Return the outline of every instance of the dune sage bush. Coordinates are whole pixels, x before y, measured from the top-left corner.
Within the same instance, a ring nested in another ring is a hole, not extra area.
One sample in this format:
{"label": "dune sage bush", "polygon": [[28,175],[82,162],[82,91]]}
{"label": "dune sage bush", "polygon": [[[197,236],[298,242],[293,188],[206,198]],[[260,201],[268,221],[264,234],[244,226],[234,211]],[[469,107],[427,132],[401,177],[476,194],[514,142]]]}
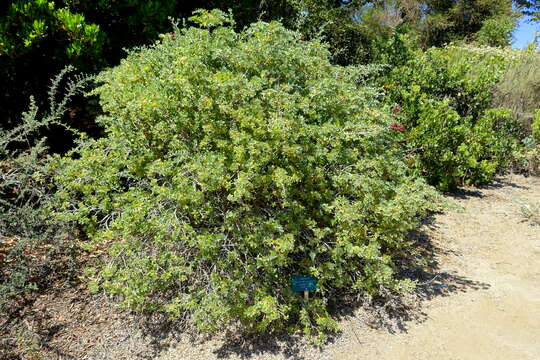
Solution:
{"label": "dune sage bush", "polygon": [[[230,17],[218,11],[200,12],[193,19],[205,26],[177,29],[152,46],[133,50],[120,65],[98,75],[99,87],[95,89],[106,114],[98,120],[106,128],[107,137],[84,144],[71,159],[60,160],[58,200],[64,210],[57,215],[78,222],[93,240],[88,246],[107,246],[108,253],[89,287],[117,295],[124,307],[145,312],[160,311],[207,332],[235,324],[247,331],[261,332],[288,329],[302,329],[308,333],[336,329],[328,307],[347,296],[377,295],[382,290],[404,293],[414,285],[413,281],[396,277],[403,260],[415,250],[406,234],[417,225],[418,217],[433,206],[434,191],[420,179],[410,176],[394,145],[403,135],[389,128],[392,119],[376,100],[377,92],[362,81],[372,69],[332,66],[327,47],[316,41],[303,41],[300,33],[287,30],[277,22],[253,24],[240,33],[235,31]],[[306,304],[291,288],[291,278],[294,273],[317,276],[319,288]]]}
{"label": "dune sage bush", "polygon": [[90,76],[67,76],[75,69],[67,67],[54,78],[49,89],[49,109],[39,109],[32,97],[28,110],[22,114],[20,124],[9,130],[0,129],[0,312],[8,312],[17,306],[16,297],[32,290],[42,289],[53,279],[74,277],[75,273],[75,262],[72,255],[77,251],[68,235],[72,230],[68,224],[50,221],[48,206],[56,191],[53,179],[55,170],[52,165],[46,138],[42,130],[52,126],[68,127],[62,123],[62,118],[68,110],[68,104],[73,97],[82,94],[92,80]]}

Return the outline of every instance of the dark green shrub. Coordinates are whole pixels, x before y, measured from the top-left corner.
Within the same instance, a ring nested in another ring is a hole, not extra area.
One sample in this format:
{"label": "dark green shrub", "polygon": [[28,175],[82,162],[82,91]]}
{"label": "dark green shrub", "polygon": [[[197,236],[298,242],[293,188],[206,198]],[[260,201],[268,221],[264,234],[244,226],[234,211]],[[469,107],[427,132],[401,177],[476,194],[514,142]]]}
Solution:
{"label": "dark green shrub", "polygon": [[[410,256],[413,247],[405,235],[416,226],[419,215],[432,206],[432,191],[421,180],[410,176],[395,147],[399,133],[388,128],[392,119],[376,100],[376,92],[362,83],[369,68],[344,68],[330,65],[328,49],[317,41],[302,41],[299,33],[286,30],[279,23],[256,23],[239,34],[230,26],[178,29],[151,47],[131,51],[121,65],[99,75],[98,94],[106,114],[98,120],[105,128],[108,136],[80,148],[76,159],[60,161],[58,200],[65,211],[58,216],[81,223],[95,243],[108,244],[110,251],[91,287],[121,296],[123,306],[142,311],[161,311],[196,324],[200,329],[210,330],[236,323],[251,331],[270,331],[287,327],[325,330],[336,326],[328,313],[328,306],[350,295],[378,294],[381,288],[401,293],[414,285],[410,280],[396,278],[399,258]],[[291,291],[290,281],[293,274],[310,274],[318,278],[320,288],[305,305],[300,295]],[[209,24],[229,21],[221,12],[199,13],[199,20]]]}
{"label": "dark green shrub", "polygon": [[402,123],[409,129],[404,146],[408,161],[413,170],[443,191],[450,190],[460,185],[483,184],[492,180],[498,170],[507,165],[516,146],[515,129],[509,110],[499,109],[488,110],[481,118],[474,122],[470,117],[462,117],[447,103],[412,94],[408,98],[404,98]]}
{"label": "dark green shrub", "polygon": [[57,38],[66,47],[58,47],[53,55],[61,58],[57,60],[62,61],[64,57],[76,57],[84,54],[94,57],[100,54],[103,39],[100,35],[99,25],[88,24],[83,15],[74,13],[67,8],[56,8],[54,1],[36,0],[30,1],[18,0],[11,3],[6,13],[0,20],[0,55],[14,56],[25,52],[42,43],[49,37]]}
{"label": "dark green shrub", "polygon": [[464,184],[482,184],[490,181],[499,169],[508,164],[520,133],[520,128],[512,118],[510,110],[492,109],[493,90],[512,57],[510,53],[502,50],[483,47],[461,46],[451,46],[440,49],[431,49],[425,53],[419,53],[402,66],[395,67],[383,84],[387,94],[388,102],[397,104],[404,110],[396,115],[409,131],[403,143],[407,160],[414,171],[427,178],[429,182],[442,190],[448,190]]}
{"label": "dark green shrub", "polygon": [[[46,106],[47,99],[48,81],[64,67],[70,65],[85,73],[96,73],[106,67],[116,65],[126,55],[123,49],[150,43],[161,33],[171,31],[169,17],[182,18],[190,15],[197,8],[221,8],[225,10],[232,8],[241,28],[260,17],[273,18],[285,17],[287,6],[283,6],[282,1],[264,2],[257,0],[204,0],[193,2],[174,0],[15,0],[0,2],[0,83],[4,86],[0,98],[0,128],[11,128],[20,124],[20,113],[26,109],[28,96],[33,95],[39,108]],[[94,122],[97,109],[82,98],[75,98],[70,104],[69,117],[74,119],[73,125],[93,135],[99,135],[99,131]],[[63,132],[60,127],[55,127],[47,133],[52,151],[62,152],[70,148],[72,140],[69,132]]]}
{"label": "dark green shrub", "polygon": [[537,144],[540,144],[540,109],[536,109],[535,114],[535,118],[531,126],[531,130],[533,139],[535,140]]}
{"label": "dark green shrub", "polygon": [[476,39],[480,44],[489,46],[506,47],[510,46],[512,39],[512,34],[516,26],[517,20],[517,16],[495,16],[497,17],[490,18],[484,21],[481,28],[476,35]]}
{"label": "dark green shrub", "polygon": [[58,1],[36,0],[19,0],[8,2],[0,12],[0,80],[4,86],[0,99],[0,106],[3,110],[0,116],[0,127],[7,129],[20,125],[20,113],[26,108],[28,96],[35,96],[36,105],[41,107],[46,105],[49,79],[59,72],[67,65],[75,66],[84,71],[95,71],[105,64],[102,52],[105,40],[105,35],[98,26],[82,14]]}

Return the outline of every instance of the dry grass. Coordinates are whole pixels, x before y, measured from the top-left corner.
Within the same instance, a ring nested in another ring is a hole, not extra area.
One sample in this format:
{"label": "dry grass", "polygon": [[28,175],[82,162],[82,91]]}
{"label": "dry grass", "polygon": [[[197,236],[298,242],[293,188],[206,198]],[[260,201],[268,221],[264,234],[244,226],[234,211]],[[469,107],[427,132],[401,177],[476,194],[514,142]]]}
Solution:
{"label": "dry grass", "polygon": [[514,61],[512,61],[509,67],[496,87],[494,94],[494,105],[497,107],[503,107],[511,109],[514,115],[515,119],[519,121],[528,134],[525,135],[530,135],[531,131],[531,125],[533,121],[535,109],[540,109],[540,52],[532,49],[521,52],[523,53]]}

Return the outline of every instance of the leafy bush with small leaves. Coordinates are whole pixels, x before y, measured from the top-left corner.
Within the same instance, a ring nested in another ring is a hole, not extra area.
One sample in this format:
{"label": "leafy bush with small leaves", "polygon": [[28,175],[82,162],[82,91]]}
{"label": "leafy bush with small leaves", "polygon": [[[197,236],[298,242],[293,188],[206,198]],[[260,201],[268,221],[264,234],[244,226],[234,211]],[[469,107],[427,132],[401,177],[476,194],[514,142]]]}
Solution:
{"label": "leafy bush with small leaves", "polygon": [[443,48],[431,48],[427,52],[417,51],[406,63],[401,66],[394,68],[389,80],[392,90],[391,95],[398,101],[400,92],[405,92],[412,86],[420,87],[420,93],[424,93],[435,100],[446,101],[462,116],[471,116],[475,119],[479,118],[487,108],[492,107],[493,95],[493,90],[503,75],[508,64],[515,58],[514,54],[494,48],[486,47],[451,45]]}
{"label": "leafy bush with small leaves", "polygon": [[62,39],[59,43],[66,47],[58,49],[54,56],[61,58],[65,56],[72,58],[82,55],[95,58],[100,54],[103,38],[100,33],[100,27],[86,22],[84,15],[71,12],[67,7],[57,7],[54,1],[40,0],[17,0],[10,4],[5,15],[0,16],[0,55],[6,55],[11,56],[28,51],[51,37]]}
{"label": "leafy bush with small leaves", "polygon": [[535,118],[531,125],[531,135],[522,140],[523,146],[516,150],[513,155],[513,170],[528,174],[536,175],[540,175],[540,109],[535,110]]}
{"label": "leafy bush with small leaves", "polygon": [[444,48],[435,48],[423,53],[418,52],[412,59],[400,66],[396,66],[385,80],[383,86],[387,94],[387,102],[399,105],[400,111],[395,115],[408,130],[403,140],[405,157],[413,170],[427,179],[432,184],[444,191],[466,184],[482,184],[490,181],[499,169],[507,165],[516,146],[521,129],[511,116],[511,111],[503,109],[491,109],[493,91],[511,58],[505,51],[490,51],[487,57],[482,47],[460,47],[455,45]]}
{"label": "leafy bush with small leaves", "polygon": [[[414,286],[412,280],[396,278],[401,259],[409,257],[415,246],[406,236],[417,224],[418,218],[434,205],[434,191],[420,179],[409,175],[395,144],[401,134],[388,128],[393,118],[377,101],[377,91],[365,85],[363,79],[373,68],[331,66],[326,46],[316,41],[303,41],[299,33],[287,30],[278,23],[257,22],[241,32],[235,32],[231,18],[218,11],[196,13],[209,26],[177,29],[152,46],[131,51],[122,64],[99,75],[100,86],[95,90],[107,115],[98,120],[106,128],[107,137],[84,144],[71,159],[59,160],[58,197],[61,218],[82,224],[94,243],[110,246],[109,256],[97,270],[90,288],[118,295],[125,307],[141,311],[159,311],[209,332],[235,323],[246,331],[263,332],[287,329],[302,329],[308,333],[335,329],[336,324],[329,313],[330,305],[349,296],[376,295],[382,289],[400,293]],[[319,287],[306,304],[290,287],[292,274],[316,275]]]}
{"label": "leafy bush with small leaves", "polygon": [[499,169],[506,166],[516,145],[516,140],[513,134],[512,120],[509,110],[499,109],[492,109],[486,112],[484,116],[473,123],[470,117],[462,117],[445,101],[438,101],[421,96],[417,97],[413,96],[409,99],[405,97],[403,105],[403,122],[409,129],[404,146],[408,161],[413,170],[443,191],[450,190],[460,185],[483,184],[491,181]]}

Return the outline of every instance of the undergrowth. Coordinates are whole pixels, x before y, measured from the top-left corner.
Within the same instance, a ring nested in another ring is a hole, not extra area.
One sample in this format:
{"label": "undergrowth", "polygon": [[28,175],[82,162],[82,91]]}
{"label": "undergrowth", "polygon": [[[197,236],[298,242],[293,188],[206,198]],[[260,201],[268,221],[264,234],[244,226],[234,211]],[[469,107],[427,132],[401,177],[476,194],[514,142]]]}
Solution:
{"label": "undergrowth", "polygon": [[[24,295],[45,286],[49,279],[73,274],[75,267],[73,256],[75,249],[71,241],[67,224],[52,221],[46,206],[54,196],[55,188],[53,181],[54,171],[50,166],[50,160],[45,138],[40,134],[43,129],[53,125],[67,127],[62,120],[68,108],[68,102],[74,96],[81,93],[91,81],[90,77],[77,76],[66,80],[66,75],[74,70],[68,66],[52,82],[49,93],[50,108],[46,111],[40,111],[31,97],[28,111],[22,115],[22,124],[8,130],[0,128],[0,311],[8,312],[16,308]],[[61,84],[65,84],[63,95],[59,96]]]}

